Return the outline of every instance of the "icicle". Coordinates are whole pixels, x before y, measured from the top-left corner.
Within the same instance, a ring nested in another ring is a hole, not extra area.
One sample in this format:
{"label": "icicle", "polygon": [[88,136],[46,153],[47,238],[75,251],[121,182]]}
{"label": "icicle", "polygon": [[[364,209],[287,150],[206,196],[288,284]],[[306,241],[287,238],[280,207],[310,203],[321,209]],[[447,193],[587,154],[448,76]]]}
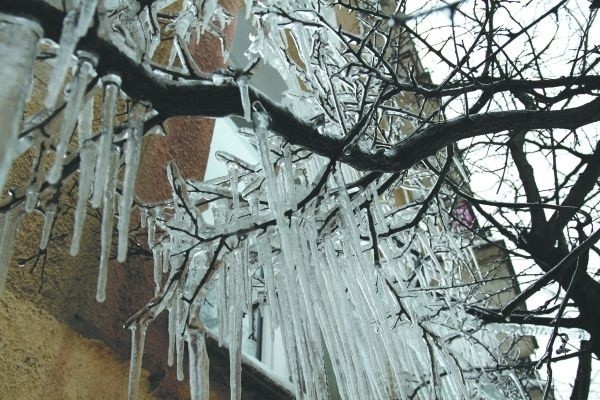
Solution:
{"label": "icicle", "polygon": [[99,272],[97,285],[96,300],[99,302],[103,302],[105,298],[105,293],[107,280],[108,266],[110,256],[112,240],[112,234],[114,218],[114,195],[116,184],[120,154],[118,146],[113,146],[112,155],[108,173],[109,179],[106,191],[104,195],[101,231],[101,250]]}
{"label": "icicle", "polygon": [[107,172],[109,168],[111,157],[111,152],[113,137],[113,121],[116,109],[116,104],[121,83],[121,79],[115,75],[108,75],[102,78],[104,89],[102,111],[102,120],[101,133],[99,145],[99,152],[96,167],[94,181],[94,190],[92,200],[92,207],[97,208],[100,206],[106,188],[108,177]]}
{"label": "icicle", "polygon": [[252,12],[253,0],[244,0],[245,6],[245,19],[247,20],[251,18]]}
{"label": "icicle", "polygon": [[20,222],[22,211],[20,206],[19,206],[0,215],[0,297],[2,297],[8,272],[8,270],[14,248],[14,245]]}
{"label": "icicle", "polygon": [[249,253],[251,244],[255,243],[256,239],[257,232],[251,232],[248,237],[243,243],[242,262],[243,268],[242,272],[243,288],[243,296],[244,312],[249,315],[253,318],[252,313],[252,300],[253,302],[252,293],[252,284],[253,276],[255,271],[251,268],[250,254]]}
{"label": "icicle", "polygon": [[40,144],[37,157],[38,158],[32,169],[30,180],[30,184],[26,190],[25,208],[25,212],[29,213],[33,211],[37,205],[39,193],[45,175],[44,170],[45,160],[48,153],[44,149],[44,145]]}
{"label": "icicle", "polygon": [[44,103],[45,108],[49,110],[53,109],[56,105],[59,95],[70,65],[70,60],[78,40],[77,33],[77,13],[74,9],[68,12],[63,21],[63,25],[57,54],[52,72],[48,81],[48,91]]}
{"label": "icicle", "polygon": [[227,49],[227,45],[223,37],[219,36],[220,43],[221,47],[221,54],[223,58],[223,63],[226,64],[228,63],[229,55],[230,57],[230,51],[228,47]]}
{"label": "icicle", "polygon": [[259,262],[263,267],[265,283],[267,295],[267,299],[271,313],[271,323],[274,328],[278,327],[280,323],[280,318],[278,313],[277,300],[277,294],[275,284],[275,277],[271,257],[271,248],[269,242],[263,235],[258,238],[258,248]]}
{"label": "icicle", "polygon": [[41,185],[34,181],[26,190],[25,211],[29,213],[34,210],[37,204],[38,200],[39,192]]}
{"label": "icicle", "polygon": [[98,0],[81,0],[81,5],[79,11],[79,13],[76,30],[76,34],[78,38],[85,36],[91,24],[93,17],[95,13]]}
{"label": "icicle", "polygon": [[239,180],[238,175],[238,167],[233,164],[229,164],[228,168],[230,179],[230,186],[231,194],[233,202],[233,213],[232,220],[238,220],[240,212],[240,207],[238,185]]}
{"label": "icicle", "polygon": [[160,292],[160,287],[162,279],[163,269],[162,260],[163,262],[162,248],[162,244],[156,244],[152,245],[153,261],[153,275],[155,286],[155,296]]}
{"label": "icicle", "polygon": [[176,330],[177,316],[177,305],[171,305],[168,309],[168,365],[173,367],[175,356],[175,337],[177,334]]}
{"label": "icicle", "polygon": [[83,104],[83,99],[87,85],[91,79],[96,61],[94,57],[88,53],[79,52],[80,61],[77,72],[73,81],[71,82],[69,91],[68,102],[63,114],[63,119],[59,131],[58,143],[56,148],[54,163],[49,171],[47,179],[49,183],[56,184],[61,178],[64,159],[69,146],[69,142],[77,121],[77,117]]}
{"label": "icicle", "polygon": [[125,146],[125,170],[122,187],[122,195],[119,202],[118,243],[118,250],[117,261],[124,262],[126,258],[129,235],[129,223],[132,205],[135,192],[135,181],[140,158],[141,144],[141,140],[143,132],[143,125],[146,112],[149,107],[147,103],[135,103],[129,115],[128,130],[127,140]]}
{"label": "icicle", "polygon": [[45,109],[53,109],[56,105],[59,95],[70,65],[69,60],[73,53],[79,39],[85,35],[88,30],[93,18],[98,0],[83,0],[80,10],[73,10],[69,11],[63,21],[63,27],[59,43],[59,48],[52,73],[48,82],[48,92],[44,102]]}
{"label": "icicle", "polygon": [[91,142],[85,142],[80,151],[80,174],[78,192],[78,199],[74,215],[73,234],[70,250],[70,254],[74,256],[78,254],[87,209],[88,199],[92,185],[93,170],[96,159],[96,146]]}
{"label": "icicle", "polygon": [[141,321],[137,321],[130,327],[132,335],[130,365],[128,389],[128,400],[136,400],[138,397],[139,383],[141,375],[142,363],[145,341],[146,337],[147,323],[144,319]]}
{"label": "icicle", "polygon": [[85,143],[87,141],[92,137],[94,110],[94,97],[93,92],[86,101],[85,101],[80,113],[79,112],[77,125],[78,133],[78,141],[79,149],[81,149]]}
{"label": "icicle", "polygon": [[0,13],[0,53],[3,57],[0,67],[0,74],[2,89],[0,93],[0,191],[3,188],[16,151],[17,139],[21,125],[25,105],[31,85],[34,65],[36,57],[38,40],[43,36],[43,30],[37,22],[27,19],[8,15]]}
{"label": "icicle", "polygon": [[284,162],[283,166],[284,168],[283,175],[289,206],[294,210],[297,206],[297,201],[296,197],[295,188],[292,157],[291,154],[291,147],[289,144],[285,144],[282,148],[284,157]]}
{"label": "icicle", "polygon": [[201,327],[191,325],[187,329],[187,337],[189,361],[189,372],[190,392],[192,400],[209,400],[209,359],[206,351],[205,336],[204,332]]}
{"label": "icicle", "polygon": [[249,94],[249,90],[248,79],[246,75],[241,75],[236,81],[238,85],[240,91],[240,95],[242,107],[244,114],[244,118],[248,121],[252,121],[251,111],[252,113]]}
{"label": "icicle", "polygon": [[229,347],[230,381],[230,396],[231,400],[241,400],[241,361],[242,341],[243,333],[242,329],[243,325],[243,314],[242,310],[243,304],[243,293],[244,289],[242,279],[242,275],[245,271],[241,261],[241,257],[240,250],[236,248],[229,258],[231,264],[229,277],[229,281],[227,286],[228,292],[228,297],[231,301],[229,305]]}
{"label": "icicle", "polygon": [[170,264],[170,250],[168,244],[168,242],[164,242],[162,248],[162,272],[166,274],[169,270]]}
{"label": "icicle", "polygon": [[269,197],[269,204],[272,209],[274,214],[281,226],[285,226],[285,222],[283,219],[283,213],[284,211],[279,194],[277,178],[270,159],[270,151],[268,141],[268,134],[267,130],[269,122],[269,117],[263,107],[259,102],[253,102],[253,118],[255,127],[255,131],[259,144],[259,150],[267,184]]}
{"label": "icicle", "polygon": [[47,247],[56,215],[57,207],[57,202],[52,202],[47,205],[45,212],[44,223],[40,242],[39,246],[40,250],[45,250]]}
{"label": "icicle", "polygon": [[94,112],[94,96],[92,95],[85,103],[83,108],[79,115],[78,124],[78,140],[80,160],[80,174],[78,188],[78,199],[75,211],[74,222],[73,236],[69,253],[73,256],[77,255],[83,230],[83,226],[86,214],[88,201],[92,186],[92,181],[96,160],[97,148],[95,143],[91,142]]}
{"label": "icicle", "polygon": [[219,323],[218,334],[218,343],[221,348],[225,339],[228,331],[228,312],[227,289],[227,278],[226,273],[227,269],[226,266],[222,266],[219,271],[218,284],[218,296],[217,294],[218,302],[218,319]]}
{"label": "icicle", "polygon": [[184,355],[185,343],[183,333],[185,328],[186,314],[186,303],[181,298],[182,294],[178,290],[176,297],[176,325],[175,336],[176,370],[177,378],[180,382],[184,380]]}
{"label": "icicle", "polygon": [[143,230],[144,229],[147,227],[148,213],[148,209],[145,207],[139,206],[138,208],[140,216],[139,215],[140,221],[140,226]]}

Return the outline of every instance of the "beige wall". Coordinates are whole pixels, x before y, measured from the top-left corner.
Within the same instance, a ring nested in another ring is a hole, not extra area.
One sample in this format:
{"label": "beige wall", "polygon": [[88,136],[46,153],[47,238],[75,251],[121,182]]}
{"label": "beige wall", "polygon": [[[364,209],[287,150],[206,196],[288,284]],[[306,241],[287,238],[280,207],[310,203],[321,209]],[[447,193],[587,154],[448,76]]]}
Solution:
{"label": "beige wall", "polygon": [[[68,325],[61,322],[45,310],[28,301],[19,299],[10,291],[6,291],[0,303],[0,397],[6,399],[90,399],[120,399],[124,397],[128,374],[128,362],[122,359],[100,341],[87,338],[77,333]],[[150,393],[149,373],[144,370],[140,394],[140,399],[152,399],[156,398]]]}

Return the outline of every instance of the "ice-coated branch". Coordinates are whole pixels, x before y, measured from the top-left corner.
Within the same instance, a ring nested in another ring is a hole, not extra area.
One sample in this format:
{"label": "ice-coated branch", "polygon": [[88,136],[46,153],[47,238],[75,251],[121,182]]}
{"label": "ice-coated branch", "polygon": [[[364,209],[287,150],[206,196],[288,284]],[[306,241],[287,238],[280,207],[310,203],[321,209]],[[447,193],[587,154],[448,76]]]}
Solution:
{"label": "ice-coated branch", "polygon": [[[301,146],[327,157],[336,158],[359,169],[391,172],[409,168],[422,159],[462,139],[507,131],[561,128],[574,129],[600,120],[600,99],[592,100],[582,105],[560,110],[545,110],[533,111],[519,110],[488,112],[451,119],[447,121],[434,123],[417,131],[403,141],[388,149],[371,152],[355,145],[344,153],[345,139],[321,135],[313,124],[296,117],[293,112],[273,102],[253,88],[249,88],[250,103],[259,100],[272,119],[269,129],[293,144]],[[146,67],[129,58],[113,45],[96,36],[92,31],[79,42],[79,48],[95,53],[100,59],[97,70],[101,75],[110,72],[118,74],[123,79],[123,90],[135,99],[143,99],[150,102],[163,118],[180,115],[191,115],[213,117],[222,117],[232,115],[244,116],[244,108],[237,83],[214,85],[205,82],[193,83],[180,83],[167,80],[156,76]],[[0,1],[0,10],[26,15],[39,19],[48,37],[57,40],[57,27],[62,26],[63,13],[39,0],[24,0],[16,4],[5,1]]]}

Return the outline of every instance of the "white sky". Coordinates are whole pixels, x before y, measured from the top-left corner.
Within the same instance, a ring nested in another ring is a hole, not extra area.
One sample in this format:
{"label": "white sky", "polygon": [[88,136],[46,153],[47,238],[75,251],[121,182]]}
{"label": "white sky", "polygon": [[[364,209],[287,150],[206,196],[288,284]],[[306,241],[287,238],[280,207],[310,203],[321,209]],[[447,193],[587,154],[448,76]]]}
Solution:
{"label": "white sky", "polygon": [[[533,40],[537,49],[546,46],[549,40],[555,40],[550,51],[554,56],[556,61],[552,65],[552,71],[556,77],[568,75],[570,71],[569,65],[563,63],[561,57],[573,44],[569,42],[569,26],[565,24],[558,24],[558,31],[554,25],[542,23],[535,32],[538,36]],[[569,399],[579,360],[575,358],[553,364],[553,376],[555,387],[555,395],[557,399]],[[496,193],[497,187],[488,174],[474,173],[471,178],[470,184],[473,191],[486,198],[495,199],[502,197],[502,193]],[[436,28],[436,33],[443,41],[451,34],[449,13],[444,11],[433,14],[426,18],[427,23]],[[542,154],[538,157],[529,157],[535,169],[536,180],[541,187],[552,187],[552,175]],[[426,56],[421,58],[424,66],[430,73],[434,82],[442,82],[448,71],[433,55]],[[559,1],[546,1],[538,2],[532,1],[533,6],[527,8],[520,14],[518,18],[531,20],[543,13],[540,8],[546,9]],[[590,399],[600,398],[600,361],[594,359],[592,369]],[[568,3],[571,8],[574,4],[578,9],[575,15],[580,24],[584,24],[590,16],[588,0],[579,0]],[[538,337],[538,349],[534,357],[539,358],[543,356],[549,335]],[[516,41],[506,48],[508,54],[514,53],[516,58],[525,45]],[[423,1],[408,2],[417,10],[426,7],[432,7],[431,2]],[[535,296],[527,302],[530,309],[534,308],[542,304],[541,296]],[[600,22],[592,25],[590,37],[600,38]],[[523,263],[513,259],[513,263],[517,272],[527,266]],[[505,15],[503,19],[496,19],[496,25],[509,22],[510,16]],[[451,118],[462,114],[462,110],[456,110],[453,116],[451,111],[447,116]],[[546,378],[546,370],[544,366],[539,372],[542,377]],[[468,1],[461,7],[469,7],[472,1]],[[422,21],[420,25],[422,31],[427,30]],[[571,340],[569,344],[578,345],[578,341]],[[457,16],[456,23],[460,27],[461,21]],[[496,158],[495,162],[503,162]],[[447,50],[448,55],[453,53]],[[595,126],[591,129],[599,129]],[[445,28],[439,29],[440,25]],[[556,38],[551,37],[555,34]]]}

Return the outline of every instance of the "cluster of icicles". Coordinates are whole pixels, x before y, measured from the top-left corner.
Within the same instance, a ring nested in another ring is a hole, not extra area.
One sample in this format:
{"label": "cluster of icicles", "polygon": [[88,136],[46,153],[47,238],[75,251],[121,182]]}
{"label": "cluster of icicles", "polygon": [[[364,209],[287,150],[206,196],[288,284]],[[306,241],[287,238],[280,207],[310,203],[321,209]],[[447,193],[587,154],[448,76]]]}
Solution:
{"label": "cluster of icicles", "polygon": [[[467,271],[477,271],[477,266],[459,236],[426,219],[418,229],[385,237],[387,231],[410,220],[412,215],[396,212],[390,205],[390,193],[376,193],[388,174],[361,190],[347,190],[347,185],[361,177],[359,172],[338,164],[332,173],[324,159],[291,147],[269,133],[269,117],[257,102],[251,109],[247,98],[243,99],[245,114],[253,119],[254,128],[249,135],[262,159],[258,165],[251,165],[223,152],[218,157],[228,165],[229,176],[206,182],[184,181],[173,162],[167,168],[174,194],[171,203],[139,207],[142,226],[148,230],[148,244],[154,255],[155,297],[126,324],[132,333],[129,399],[137,398],[146,331],[153,320],[166,309],[169,315],[169,365],[176,364],[178,378],[183,379],[184,353],[187,346],[191,398],[208,400],[208,360],[205,342],[207,332],[200,316],[203,307],[216,307],[218,318],[217,339],[230,349],[231,399],[241,398],[243,317],[257,306],[282,333],[291,382],[297,399],[327,399],[334,385],[343,399],[471,398],[504,396],[499,380],[509,380],[513,388],[521,386],[512,372],[484,373],[497,360],[495,333],[478,327],[476,321],[455,305],[469,293],[460,290],[419,290],[435,283],[448,288]],[[78,162],[79,188],[70,253],[76,255],[88,205],[102,210],[101,253],[96,300],[104,301],[115,213],[118,230],[117,261],[125,261],[143,124],[151,106],[138,102],[129,110],[126,131],[117,138],[113,128],[120,87],[119,76],[102,77],[101,130],[93,133],[94,96],[85,92],[94,74],[94,56],[79,52],[59,128],[48,137],[38,127],[57,106],[76,42],[87,31],[96,3],[84,1],[78,14],[68,14],[42,112],[22,121],[31,77],[41,31],[34,22],[3,15],[1,33],[20,40],[1,40],[6,61],[0,65],[4,88],[0,101],[0,186],[4,185],[12,162],[27,151],[41,152],[55,146],[54,160],[47,172],[43,163],[33,166],[30,182],[24,193],[14,193],[12,206],[0,215],[0,289],[4,282],[21,216],[39,206],[41,194],[73,172],[70,167]],[[409,171],[403,181],[418,194],[426,191],[432,176],[425,170]],[[46,248],[56,213],[56,203],[46,193],[45,218],[40,247]],[[326,172],[326,182],[317,196],[298,207]],[[211,305],[204,300],[209,290],[216,291],[217,304]],[[78,148],[69,148],[76,125]]]}
{"label": "cluster of icicles", "polygon": [[[169,360],[176,362],[178,375],[182,379],[184,347],[186,341],[190,362],[190,381],[193,398],[207,399],[207,359],[201,313],[202,307],[216,307],[218,326],[214,334],[229,347],[232,399],[239,399],[244,315],[252,313],[255,305],[282,333],[289,373],[297,399],[328,399],[333,379],[342,399],[409,399],[416,392],[420,398],[471,398],[483,395],[500,396],[499,384],[479,375],[494,361],[476,342],[496,346],[495,334],[478,329],[476,322],[451,304],[466,293],[447,291],[443,294],[417,290],[436,280],[443,287],[451,287],[455,273],[462,274],[465,268],[477,268],[468,252],[460,247],[460,238],[442,233],[432,222],[427,235],[419,231],[378,240],[379,262],[374,264],[369,220],[359,206],[369,200],[373,226],[378,235],[410,220],[410,215],[395,213],[377,193],[377,182],[361,192],[347,191],[347,184],[361,177],[359,172],[339,165],[317,197],[299,210],[298,205],[327,169],[325,160],[295,150],[268,132],[268,115],[261,112],[260,103],[253,106],[254,129],[248,137],[257,148],[262,162],[255,166],[221,151],[217,157],[228,166],[229,176],[202,182],[182,180],[174,163],[168,165],[168,176],[173,189],[173,203],[144,210],[149,243],[154,255],[156,297],[129,322],[133,332],[132,355],[132,391],[139,374],[145,332],[149,322],[165,309],[169,312]],[[412,171],[405,181],[424,190],[423,172]],[[472,331],[473,339],[444,340],[463,331]],[[204,300],[208,291],[216,291],[217,304],[209,305]],[[506,374],[513,387],[521,386],[516,377]],[[434,252],[442,248],[452,256],[437,256]],[[211,204],[204,213],[197,205]],[[332,363],[331,372],[326,369],[327,359]],[[333,223],[323,224],[333,214]]]}

